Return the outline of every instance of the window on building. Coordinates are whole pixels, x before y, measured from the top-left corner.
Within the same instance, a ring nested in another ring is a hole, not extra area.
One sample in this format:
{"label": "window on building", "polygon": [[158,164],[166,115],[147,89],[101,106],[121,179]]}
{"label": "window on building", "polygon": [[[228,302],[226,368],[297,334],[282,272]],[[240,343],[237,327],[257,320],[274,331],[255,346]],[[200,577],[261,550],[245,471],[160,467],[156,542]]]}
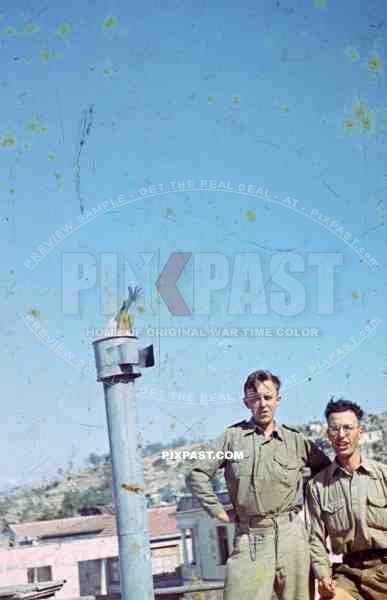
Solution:
{"label": "window on building", "polygon": [[229,556],[228,532],[226,526],[217,526],[217,533],[218,547],[220,563],[221,565],[225,565]]}
{"label": "window on building", "polygon": [[188,548],[188,555],[189,561],[191,565],[196,565],[197,563],[196,538],[197,540],[195,533],[195,528],[191,528],[187,530],[189,534],[190,540],[190,545]]}
{"label": "window on building", "polygon": [[107,559],[107,579],[108,591],[111,592],[113,587],[120,587],[120,568],[119,557],[113,557]]}
{"label": "window on building", "polygon": [[101,594],[101,559],[94,559],[92,560],[82,561],[78,562],[80,596],[95,595]]}
{"label": "window on building", "polygon": [[40,567],[29,568],[27,571],[27,577],[28,583],[33,583],[44,582],[53,580],[52,575],[52,566],[42,566]]}
{"label": "window on building", "polygon": [[154,574],[165,573],[174,571],[178,567],[180,563],[179,548],[177,545],[173,545],[160,548],[155,548],[151,550],[152,566],[152,570]]}

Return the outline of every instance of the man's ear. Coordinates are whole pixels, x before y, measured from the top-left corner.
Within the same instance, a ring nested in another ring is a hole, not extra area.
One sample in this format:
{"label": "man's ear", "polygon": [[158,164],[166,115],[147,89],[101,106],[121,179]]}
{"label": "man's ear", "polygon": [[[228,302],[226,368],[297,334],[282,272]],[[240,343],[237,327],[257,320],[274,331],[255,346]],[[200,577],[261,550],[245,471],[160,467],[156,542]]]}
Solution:
{"label": "man's ear", "polygon": [[250,411],[250,406],[249,406],[247,398],[245,397],[243,400],[244,403],[247,409],[248,408]]}
{"label": "man's ear", "polygon": [[277,402],[280,402],[281,398],[282,400],[282,396],[279,392],[277,399]]}

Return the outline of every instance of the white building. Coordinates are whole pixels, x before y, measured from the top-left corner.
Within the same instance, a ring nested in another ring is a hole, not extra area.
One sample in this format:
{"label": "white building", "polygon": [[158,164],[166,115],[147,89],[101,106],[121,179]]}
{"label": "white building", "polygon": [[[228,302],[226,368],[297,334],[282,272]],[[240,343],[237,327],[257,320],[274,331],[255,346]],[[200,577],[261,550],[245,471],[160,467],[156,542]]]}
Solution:
{"label": "white building", "polygon": [[[196,500],[190,496],[184,496],[179,499],[175,516],[177,527],[182,533],[182,541],[184,565],[182,571],[182,576],[186,580],[196,577],[205,581],[224,581],[226,562],[232,550],[234,533],[234,524],[223,524],[207,515]],[[227,493],[218,493],[218,497],[227,512],[232,509]]]}
{"label": "white building", "polygon": [[[65,580],[64,586],[57,594],[57,599],[113,594],[120,593],[120,581],[116,519],[114,514],[99,514],[95,515],[15,524],[2,523],[0,527],[0,586],[18,585],[59,580]],[[176,511],[176,506],[171,506],[151,508],[147,510],[153,574],[155,587],[161,587],[179,585],[182,579],[180,567],[183,555],[180,532],[177,528],[174,516]]]}
{"label": "white building", "polygon": [[384,436],[383,435],[383,431],[382,429],[379,429],[375,430],[368,430],[363,432],[361,438],[361,444],[364,445],[368,445],[373,444],[380,441],[383,441]]}

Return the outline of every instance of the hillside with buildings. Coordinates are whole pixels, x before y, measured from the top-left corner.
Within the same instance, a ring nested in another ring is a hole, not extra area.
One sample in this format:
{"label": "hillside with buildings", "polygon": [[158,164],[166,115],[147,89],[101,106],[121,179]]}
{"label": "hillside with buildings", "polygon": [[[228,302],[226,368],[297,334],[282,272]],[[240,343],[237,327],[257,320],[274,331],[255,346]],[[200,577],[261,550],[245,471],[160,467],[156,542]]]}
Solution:
{"label": "hillside with buildings", "polygon": [[[0,517],[10,523],[71,517],[101,513],[111,510],[113,506],[112,489],[112,474],[109,454],[101,456],[92,453],[88,459],[86,467],[77,472],[58,470],[58,476],[51,481],[38,483],[31,487],[20,487],[0,496]],[[166,460],[161,457],[162,450],[174,448],[180,451],[189,451],[200,450],[206,446],[202,443],[189,444],[183,437],[168,446],[161,444],[151,444],[144,449],[144,464],[146,495],[149,507],[175,503],[183,495],[187,493],[185,486],[185,474],[190,465],[190,460]],[[377,415],[368,415],[364,423],[363,443],[362,447],[364,455],[387,463],[387,412]],[[325,436],[325,423],[317,421],[299,426],[306,436],[312,439],[329,454],[330,448]],[[214,487],[218,492],[224,489],[223,475],[220,473],[214,481]]]}

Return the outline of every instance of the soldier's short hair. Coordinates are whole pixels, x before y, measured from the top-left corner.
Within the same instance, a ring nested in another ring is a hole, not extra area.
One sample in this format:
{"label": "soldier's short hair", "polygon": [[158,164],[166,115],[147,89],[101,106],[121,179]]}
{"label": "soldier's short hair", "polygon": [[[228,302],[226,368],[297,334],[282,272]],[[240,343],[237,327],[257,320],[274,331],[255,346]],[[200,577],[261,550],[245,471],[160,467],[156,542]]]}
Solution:
{"label": "soldier's short hair", "polygon": [[355,414],[359,421],[363,418],[364,412],[361,407],[357,404],[351,401],[340,398],[336,400],[333,398],[331,398],[325,410],[325,416],[328,421],[331,414],[340,412],[351,411]]}
{"label": "soldier's short hair", "polygon": [[275,386],[278,392],[279,391],[281,384],[279,377],[267,370],[258,370],[249,374],[244,384],[244,396],[247,400],[247,398],[252,397],[256,395],[256,384],[267,381],[271,381]]}

